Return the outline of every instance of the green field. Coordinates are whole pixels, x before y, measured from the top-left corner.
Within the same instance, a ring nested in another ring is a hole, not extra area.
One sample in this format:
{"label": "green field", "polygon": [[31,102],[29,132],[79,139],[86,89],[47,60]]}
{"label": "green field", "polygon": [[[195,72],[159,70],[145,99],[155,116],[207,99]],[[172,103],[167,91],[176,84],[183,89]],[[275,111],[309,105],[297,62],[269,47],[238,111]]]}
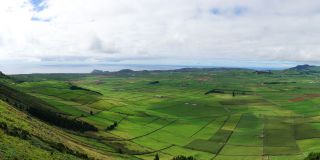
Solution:
{"label": "green field", "polygon": [[[227,69],[199,70],[185,71],[159,71],[100,74],[66,75],[14,75],[12,80],[2,80],[5,84],[45,101],[58,113],[71,118],[89,123],[98,128],[97,132],[88,132],[80,133],[63,129],[58,129],[65,138],[70,139],[79,146],[84,146],[92,152],[101,155],[113,155],[109,159],[153,159],[157,153],[161,159],[170,159],[178,155],[192,156],[197,159],[202,160],[212,159],[217,160],[241,159],[246,160],[267,159],[271,160],[286,159],[302,159],[312,152],[320,151],[320,85],[319,74],[292,70],[274,71],[270,74],[258,74],[252,70],[234,69]],[[112,129],[106,129],[116,122],[117,126]],[[72,90],[71,86],[80,87]],[[215,91],[206,95],[209,90]],[[96,154],[88,154],[94,158]]]}

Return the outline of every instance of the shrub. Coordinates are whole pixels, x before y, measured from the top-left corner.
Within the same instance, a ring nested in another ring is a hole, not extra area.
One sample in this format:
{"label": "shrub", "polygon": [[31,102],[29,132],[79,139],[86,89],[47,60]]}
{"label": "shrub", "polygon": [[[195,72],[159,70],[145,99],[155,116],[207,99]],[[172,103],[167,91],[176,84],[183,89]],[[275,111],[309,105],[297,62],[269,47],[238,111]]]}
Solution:
{"label": "shrub", "polygon": [[116,128],[118,124],[119,123],[115,122],[114,123],[106,128],[107,132],[108,131],[112,130]]}
{"label": "shrub", "polygon": [[150,82],[148,83],[152,85],[155,84],[159,84],[161,82],[157,81],[152,81],[154,82]]}

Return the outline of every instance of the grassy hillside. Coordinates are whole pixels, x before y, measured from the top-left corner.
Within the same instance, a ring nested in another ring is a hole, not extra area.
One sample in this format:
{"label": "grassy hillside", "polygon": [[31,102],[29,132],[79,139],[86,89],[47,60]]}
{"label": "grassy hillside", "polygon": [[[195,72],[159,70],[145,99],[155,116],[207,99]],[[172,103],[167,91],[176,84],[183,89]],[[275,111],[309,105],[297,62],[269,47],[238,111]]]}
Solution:
{"label": "grassy hillside", "polygon": [[102,159],[106,158],[110,158],[113,156],[100,155],[95,151],[80,144],[75,139],[71,137],[71,134],[57,128],[48,125],[17,110],[3,101],[0,101],[0,159],[20,159],[59,159],[63,160],[70,159],[91,159],[91,157],[99,157]]}
{"label": "grassy hillside", "polygon": [[[124,159],[133,159],[119,154],[113,149],[107,146],[100,146],[110,150],[106,152],[102,152],[89,144],[83,142],[84,135],[79,132],[75,132],[67,128],[67,129],[60,128],[59,125],[56,127],[49,124],[53,124],[44,120],[28,112],[28,107],[38,107],[42,110],[47,110],[48,112],[44,112],[47,117],[49,112],[53,113],[58,115],[63,114],[45,102],[39,99],[7,86],[5,86],[13,81],[7,81],[0,85],[0,93],[1,97],[0,104],[0,159],[35,159],[33,160],[42,159],[64,159],[62,160],[71,159],[114,159],[113,157]],[[66,119],[60,119],[62,122],[66,123]]]}

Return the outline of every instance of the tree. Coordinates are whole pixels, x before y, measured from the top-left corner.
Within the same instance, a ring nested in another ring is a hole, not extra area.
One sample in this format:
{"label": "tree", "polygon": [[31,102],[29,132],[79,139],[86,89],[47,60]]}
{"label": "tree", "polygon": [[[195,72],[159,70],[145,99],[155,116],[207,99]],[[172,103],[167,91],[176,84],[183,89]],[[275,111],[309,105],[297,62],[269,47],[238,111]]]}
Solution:
{"label": "tree", "polygon": [[155,155],[155,156],[154,160],[160,160],[158,153]]}
{"label": "tree", "polygon": [[123,152],[121,148],[118,148],[117,151],[118,153],[123,154]]}

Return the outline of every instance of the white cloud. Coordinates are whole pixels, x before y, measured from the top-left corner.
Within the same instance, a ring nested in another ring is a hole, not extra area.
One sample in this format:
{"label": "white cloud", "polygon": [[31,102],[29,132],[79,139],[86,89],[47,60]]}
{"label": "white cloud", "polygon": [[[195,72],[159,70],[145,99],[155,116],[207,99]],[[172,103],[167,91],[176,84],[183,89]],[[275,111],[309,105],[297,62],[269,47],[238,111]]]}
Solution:
{"label": "white cloud", "polygon": [[36,63],[46,63],[47,61],[59,63],[105,63],[109,62],[126,63],[143,63],[147,64],[154,63],[165,64],[169,62],[178,64],[202,62],[208,64],[212,63],[217,59],[240,59],[268,61],[276,60],[283,61],[305,61],[320,62],[320,2],[316,0],[187,0],[72,0],[47,0],[42,2],[45,8],[37,11],[29,0],[0,0],[0,61],[13,60],[23,60]]}

